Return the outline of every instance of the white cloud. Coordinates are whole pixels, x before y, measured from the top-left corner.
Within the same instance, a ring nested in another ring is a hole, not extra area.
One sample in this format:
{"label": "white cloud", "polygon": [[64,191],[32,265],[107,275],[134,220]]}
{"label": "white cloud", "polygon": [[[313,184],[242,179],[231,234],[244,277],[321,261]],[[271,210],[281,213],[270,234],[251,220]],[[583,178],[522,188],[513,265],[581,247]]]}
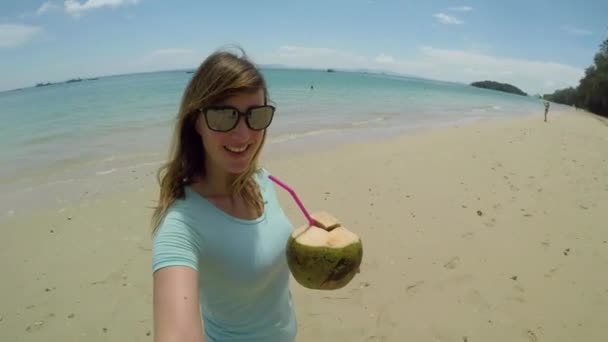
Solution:
{"label": "white cloud", "polygon": [[483,79],[487,79],[510,83],[533,93],[548,91],[555,87],[566,87],[572,85],[576,85],[583,74],[583,70],[570,66],[554,62],[500,57],[469,51],[442,49],[430,47],[419,47],[420,58],[431,62],[435,67],[427,73],[434,78],[468,82]]}
{"label": "white cloud", "polygon": [[305,47],[289,45],[281,47],[273,53],[267,53],[259,55],[258,62],[270,64],[279,64],[294,67],[349,69],[364,69],[393,72],[408,75],[448,81],[468,83],[481,80],[491,80],[510,83],[529,93],[545,93],[560,88],[577,85],[579,80],[584,74],[583,70],[563,64],[547,61],[542,61],[494,56],[473,51],[435,48],[430,46],[417,47],[414,55],[407,58],[401,58],[383,53],[379,53],[372,57],[368,57],[349,52],[328,48]]}
{"label": "white cloud", "polygon": [[561,27],[562,30],[568,33],[576,35],[591,35],[594,33],[593,32],[586,29],[584,29],[572,26],[566,25],[565,25]]}
{"label": "white cloud", "polygon": [[65,11],[69,14],[75,17],[81,16],[84,12],[92,10],[106,7],[111,8],[116,8],[129,5],[133,5],[137,4],[141,0],[87,0],[81,3],[80,1],[76,0],[65,0],[64,5]]}
{"label": "white cloud", "polygon": [[36,12],[36,16],[37,14],[39,16],[49,12],[61,9],[61,7],[54,3],[50,1],[46,1],[48,2],[45,2],[40,6]]}
{"label": "white cloud", "polygon": [[296,46],[286,45],[288,46],[281,46],[276,53],[275,56],[283,63],[299,65],[316,68],[317,67],[324,67],[329,60],[339,60],[349,65],[356,66],[365,64],[365,60],[363,57],[357,56],[351,53],[328,48],[320,48]]}
{"label": "white cloud", "polygon": [[463,24],[463,21],[459,19],[456,17],[448,15],[444,13],[438,13],[433,15],[441,24],[452,25],[456,25]]}
{"label": "white cloud", "polygon": [[278,52],[279,56],[286,58],[295,57],[293,56],[300,57],[307,57],[323,55],[339,54],[339,51],[327,48],[314,48],[294,46],[281,46]]}
{"label": "white cloud", "polygon": [[170,69],[180,69],[196,67],[202,60],[202,54],[194,50],[182,48],[165,48],[152,51],[142,57],[134,66],[137,69],[153,70]]}
{"label": "white cloud", "polygon": [[155,50],[150,53],[150,56],[158,57],[159,56],[177,56],[190,55],[194,53],[194,51],[190,49],[174,48],[168,48],[166,49],[159,49]]}
{"label": "white cloud", "polygon": [[448,9],[452,11],[463,12],[469,12],[473,10],[473,8],[469,6],[458,6],[456,7],[451,7]]}
{"label": "white cloud", "polygon": [[32,26],[17,24],[0,24],[0,48],[9,48],[18,47],[24,45],[32,40],[37,36],[43,32],[42,28],[36,26]]}
{"label": "white cloud", "polygon": [[396,63],[396,60],[392,56],[381,53],[381,54],[377,56],[374,60],[376,62],[382,64],[392,64]]}

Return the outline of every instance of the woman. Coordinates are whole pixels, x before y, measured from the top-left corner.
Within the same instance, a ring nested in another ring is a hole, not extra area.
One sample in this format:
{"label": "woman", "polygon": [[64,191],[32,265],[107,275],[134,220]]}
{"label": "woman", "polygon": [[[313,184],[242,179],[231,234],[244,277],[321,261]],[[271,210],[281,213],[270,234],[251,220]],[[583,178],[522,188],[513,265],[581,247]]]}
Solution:
{"label": "woman", "polygon": [[289,285],[290,274],[285,258],[285,246],[293,227],[281,208],[267,171],[257,166],[258,157],[265,141],[266,130],[272,121],[275,109],[268,104],[268,93],[264,77],[247,58],[226,52],[216,52],[208,57],[197,70],[184,92],[176,123],[173,145],[169,162],[159,171],[160,199],[153,216],[153,276],[154,340],[158,342],[171,341],[189,342],[214,341],[295,341],[297,326]]}

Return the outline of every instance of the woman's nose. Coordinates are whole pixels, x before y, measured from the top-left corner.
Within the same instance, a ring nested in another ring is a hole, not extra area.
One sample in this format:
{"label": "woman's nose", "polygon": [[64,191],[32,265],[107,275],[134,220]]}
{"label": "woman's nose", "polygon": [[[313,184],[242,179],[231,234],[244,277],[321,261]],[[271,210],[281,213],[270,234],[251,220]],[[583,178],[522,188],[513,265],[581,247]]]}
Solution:
{"label": "woman's nose", "polygon": [[240,117],[236,127],[231,131],[231,137],[236,140],[240,141],[244,141],[249,139],[250,134],[250,130],[246,122],[246,117]]}

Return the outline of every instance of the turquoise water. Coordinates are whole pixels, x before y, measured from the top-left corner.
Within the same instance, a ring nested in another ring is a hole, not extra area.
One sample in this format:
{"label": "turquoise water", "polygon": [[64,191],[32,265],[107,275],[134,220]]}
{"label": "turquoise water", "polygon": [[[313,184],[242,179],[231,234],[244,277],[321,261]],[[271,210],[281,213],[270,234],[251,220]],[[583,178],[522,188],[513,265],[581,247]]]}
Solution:
{"label": "turquoise water", "polygon": [[[120,162],[122,166],[142,161],[135,157],[148,154],[159,160],[165,156],[168,147],[171,124],[177,110],[182,92],[192,74],[181,70],[151,73],[113,76],[73,83],[47,86],[0,93],[0,156],[3,166],[0,171],[0,190],[7,191],[6,184],[25,183],[35,175],[44,180],[44,175],[55,174],[53,181],[58,182],[69,179],[66,172],[84,165],[90,166],[87,172],[94,176],[113,172],[112,161]],[[459,84],[377,74],[275,69],[264,69],[271,97],[278,110],[269,132],[269,144],[280,144],[288,141],[347,133],[351,139],[372,132],[382,135],[387,132],[400,132],[408,129],[495,117],[525,115],[534,112],[541,113],[542,105],[535,99],[476,88]]]}

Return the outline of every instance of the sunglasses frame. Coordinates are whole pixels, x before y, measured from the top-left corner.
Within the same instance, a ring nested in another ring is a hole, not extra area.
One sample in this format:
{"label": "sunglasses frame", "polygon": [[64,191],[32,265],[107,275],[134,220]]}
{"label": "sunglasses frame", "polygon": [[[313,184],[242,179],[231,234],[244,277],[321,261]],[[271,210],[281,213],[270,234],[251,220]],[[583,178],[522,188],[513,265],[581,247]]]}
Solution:
{"label": "sunglasses frame", "polygon": [[[213,131],[218,132],[228,132],[234,129],[238,124],[241,119],[241,117],[245,117],[245,121],[248,128],[254,131],[260,131],[265,129],[269,127],[273,120],[276,109],[274,106],[265,104],[266,105],[253,106],[247,109],[247,111],[243,112],[232,106],[211,106],[199,109],[199,112],[203,114],[208,128]],[[208,120],[207,113],[210,110],[224,110],[229,109],[233,110],[238,113],[238,117],[233,126],[226,130],[218,130],[211,127]],[[268,123],[265,127],[257,129],[252,128],[249,121],[252,111],[259,108],[265,108],[268,107],[272,109],[272,114]]]}

